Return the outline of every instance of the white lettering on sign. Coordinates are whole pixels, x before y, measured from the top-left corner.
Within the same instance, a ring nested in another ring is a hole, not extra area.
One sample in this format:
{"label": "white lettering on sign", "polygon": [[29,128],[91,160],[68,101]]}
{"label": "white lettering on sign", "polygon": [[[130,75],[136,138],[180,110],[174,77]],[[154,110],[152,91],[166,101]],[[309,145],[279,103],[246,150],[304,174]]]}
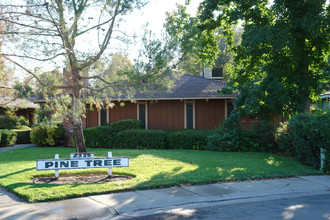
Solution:
{"label": "white lettering on sign", "polygon": [[38,160],[36,162],[36,170],[52,170],[73,169],[78,169],[99,168],[106,168],[125,167],[129,167],[129,158],[127,157],[113,157],[111,158],[82,158],[60,159]]}

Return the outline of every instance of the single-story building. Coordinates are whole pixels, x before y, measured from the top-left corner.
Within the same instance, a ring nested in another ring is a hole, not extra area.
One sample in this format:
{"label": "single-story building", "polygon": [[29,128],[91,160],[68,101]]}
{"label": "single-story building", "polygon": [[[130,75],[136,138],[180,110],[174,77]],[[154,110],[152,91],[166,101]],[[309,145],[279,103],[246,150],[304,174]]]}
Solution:
{"label": "single-story building", "polygon": [[12,94],[12,88],[8,86],[0,85],[1,91],[4,93],[0,95],[0,114],[4,114],[8,109],[10,109],[14,110],[16,115],[19,116],[23,116],[28,120],[30,124],[34,123],[35,116],[35,112],[39,107],[39,105],[34,103],[34,99],[28,99],[14,98]]}
{"label": "single-story building", "polygon": [[[213,129],[218,126],[222,121],[228,117],[233,108],[232,101],[238,94],[225,95],[221,95],[217,92],[226,86],[225,82],[189,75],[183,75],[179,80],[175,82],[175,86],[168,92],[160,93],[155,93],[151,98],[143,94],[136,94],[133,98],[134,102],[123,99],[109,99],[115,103],[114,107],[91,111],[87,110],[86,118],[82,120],[85,128],[99,126],[104,124],[126,119],[134,119],[141,120],[144,129],[164,129],[168,130],[181,129]],[[119,101],[126,103],[122,108],[119,104]]]}
{"label": "single-story building", "polygon": [[[89,128],[111,123],[121,120],[132,119],[142,120],[143,129],[160,129],[165,130],[188,129],[215,129],[224,120],[228,117],[233,109],[233,101],[239,94],[221,95],[217,92],[221,90],[226,86],[226,81],[205,78],[197,76],[187,75],[183,75],[180,79],[176,81],[170,91],[164,92],[155,92],[150,96],[141,93],[137,93],[130,99],[123,97],[117,98],[111,97],[107,97],[105,101],[110,101],[115,105],[99,110],[95,107],[92,111],[87,105],[86,113],[86,117],[82,118],[83,128]],[[72,131],[72,122],[67,120],[62,123],[66,131],[64,138],[64,145],[72,145],[71,141]],[[41,103],[46,101],[45,100],[39,100],[35,102]]]}

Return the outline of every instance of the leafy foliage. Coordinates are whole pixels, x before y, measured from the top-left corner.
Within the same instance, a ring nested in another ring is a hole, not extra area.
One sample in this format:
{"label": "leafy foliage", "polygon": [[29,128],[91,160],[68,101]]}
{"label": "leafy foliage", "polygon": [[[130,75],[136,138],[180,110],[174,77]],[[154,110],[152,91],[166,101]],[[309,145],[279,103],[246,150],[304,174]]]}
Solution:
{"label": "leafy foliage", "polygon": [[19,98],[28,98],[35,95],[35,94],[31,86],[27,85],[27,83],[22,83],[18,81],[16,81],[14,86],[14,90],[15,89],[17,94],[16,97]]}
{"label": "leafy foliage", "polygon": [[3,129],[14,129],[19,127],[20,125],[19,119],[15,114],[14,112],[10,111],[6,111],[4,115],[0,115],[0,128]]}
{"label": "leafy foliage", "polygon": [[84,135],[86,147],[109,147],[113,146],[114,140],[116,134],[114,128],[111,126],[101,126],[97,127],[89,128],[84,129],[83,133]]}
{"label": "leafy foliage", "polygon": [[7,130],[0,130],[1,135],[2,133],[1,138],[0,147],[4,147],[14,145],[16,143],[17,137],[17,133],[13,131]]}
{"label": "leafy foliage", "polygon": [[320,150],[322,147],[325,151],[326,157],[326,164],[324,169],[329,173],[329,163],[330,159],[329,155],[330,149],[330,114],[308,114],[299,114],[291,118],[287,123],[283,124],[278,130],[277,137],[277,141],[281,150],[291,157],[295,158],[304,164],[318,168],[320,167]]}
{"label": "leafy foliage", "polygon": [[247,128],[238,123],[233,124],[229,122],[226,122],[219,127],[216,133],[208,137],[207,150],[232,151],[243,151],[266,152],[279,152],[275,143],[275,129],[274,125],[270,122],[262,120],[260,121],[255,121]]}
{"label": "leafy foliage", "polygon": [[[186,12],[186,6],[179,6],[177,12],[168,22],[172,28],[168,31],[178,38],[184,51],[195,51],[202,64],[213,65],[220,52],[218,39],[225,39],[229,49],[235,51],[234,66],[229,75],[229,80],[225,93],[239,92],[240,96],[236,99],[234,103],[241,115],[250,114],[262,114],[265,118],[271,113],[277,115],[292,115],[298,112],[309,111],[311,100],[319,95],[329,85],[330,79],[329,65],[330,45],[329,13],[330,7],[326,0],[309,1],[301,0],[294,1],[288,0],[277,0],[270,6],[266,0],[258,1],[224,0],[204,0],[200,5],[197,17],[192,19]],[[244,29],[241,44],[235,46],[231,25],[237,25],[239,20],[243,21],[242,25]]]}
{"label": "leafy foliage", "polygon": [[169,131],[167,135],[167,141],[169,150],[170,149],[189,149],[200,150],[204,150],[207,143],[208,136],[213,132],[209,130],[179,130],[177,131]]}
{"label": "leafy foliage", "polygon": [[165,147],[165,131],[159,130],[150,130],[138,129],[134,129],[132,130],[126,130],[118,133],[116,137],[116,141],[114,147],[115,148],[119,148],[140,149],[164,149]]}
{"label": "leafy foliage", "polygon": [[[128,43],[130,39],[126,32],[116,30],[125,19],[125,16],[137,9],[141,9],[148,1],[142,0],[100,1],[96,0],[82,1],[54,1],[35,0],[31,1],[24,1],[17,5],[13,4],[9,1],[5,1],[1,8],[4,12],[0,14],[0,21],[13,26],[10,33],[16,39],[15,46],[18,52],[13,54],[10,48],[6,48],[9,52],[0,54],[5,59],[28,73],[31,77],[36,79],[36,84],[39,89],[38,94],[46,99],[52,98],[51,107],[56,110],[54,117],[59,120],[71,118],[73,123],[73,130],[77,152],[87,152],[83,141],[82,124],[81,119],[86,112],[86,103],[92,106],[96,105],[100,108],[111,105],[110,100],[104,101],[104,97],[123,97],[130,99],[135,94],[137,89],[142,92],[151,90],[156,91],[160,88],[172,85],[171,80],[171,72],[177,65],[179,59],[176,52],[177,43],[169,38],[160,39],[154,39],[148,30],[141,40],[142,46],[139,57],[133,67],[125,55],[115,53],[111,59],[112,63],[101,71],[96,71],[106,59],[102,60],[102,56],[111,56],[107,49],[110,42],[119,40],[124,43]],[[55,65],[59,69],[49,72],[43,72],[42,67]],[[54,97],[55,92],[63,90],[66,95]],[[35,70],[29,69],[29,62],[34,61]]]}
{"label": "leafy foliage", "polygon": [[31,141],[32,143],[38,146],[54,146],[59,145],[62,140],[63,140],[64,130],[63,126],[54,124],[41,124],[34,127],[33,127],[30,133]]}
{"label": "leafy foliage", "polygon": [[27,144],[31,143],[30,133],[31,129],[31,128],[27,126],[22,126],[18,129],[13,129],[12,131],[16,132],[17,133],[17,137],[16,144]]}
{"label": "leafy foliage", "polygon": [[142,127],[142,122],[139,120],[129,119],[127,120],[122,120],[115,122],[111,123],[111,125],[114,130],[114,131],[119,132],[131,129],[141,129]]}

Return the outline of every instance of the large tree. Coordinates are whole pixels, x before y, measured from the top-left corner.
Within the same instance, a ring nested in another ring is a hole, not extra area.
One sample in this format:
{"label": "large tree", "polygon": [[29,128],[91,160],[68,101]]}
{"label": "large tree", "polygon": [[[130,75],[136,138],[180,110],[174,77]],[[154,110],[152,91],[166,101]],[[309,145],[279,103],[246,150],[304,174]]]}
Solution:
{"label": "large tree", "polygon": [[[194,47],[202,62],[212,64],[219,54],[216,39],[219,38],[218,33],[219,28],[223,30],[220,37],[225,37],[228,46],[235,52],[234,68],[230,75],[227,92],[239,91],[240,95],[235,102],[238,110],[242,113],[267,115],[271,114],[280,115],[289,115],[299,112],[309,111],[311,100],[322,92],[330,82],[329,64],[330,46],[330,7],[326,0],[275,0],[271,3],[266,0],[247,1],[235,0],[204,0],[200,5],[198,14],[193,23],[187,29],[196,30],[194,34],[195,43]],[[230,27],[240,22],[244,29],[241,45],[233,46],[233,34]],[[182,8],[179,8],[175,22],[180,25],[187,24],[192,21],[191,17],[183,16]],[[182,31],[177,36],[184,37],[189,35]],[[192,48],[191,44],[187,44],[187,50]]]}
{"label": "large tree", "polygon": [[[173,61],[173,69],[176,65],[172,50],[176,43],[169,45],[161,41],[153,39],[147,35],[142,39],[144,50],[134,68],[127,69],[121,73],[129,77],[110,77],[91,70],[104,53],[110,54],[109,45],[113,48],[118,46],[125,39],[126,35],[120,28],[121,23],[129,13],[145,4],[145,0],[31,0],[23,1],[18,5],[13,5],[9,0],[7,5],[2,5],[3,10],[0,16],[0,21],[11,24],[13,28],[2,33],[6,35],[12,35],[16,40],[15,44],[2,51],[2,57],[18,66],[36,79],[40,85],[49,88],[71,91],[71,95],[63,95],[60,100],[50,100],[61,105],[56,107],[57,113],[72,119],[73,131],[77,152],[86,152],[84,141],[81,118],[84,114],[86,101],[98,106],[109,104],[109,100],[103,100],[107,97],[114,96],[130,95],[138,88],[150,88],[147,84],[156,82],[160,84],[165,83],[170,77],[168,73],[171,67],[170,62]],[[46,80],[38,76],[37,72],[45,66],[59,67],[65,71],[64,80],[58,81]]]}

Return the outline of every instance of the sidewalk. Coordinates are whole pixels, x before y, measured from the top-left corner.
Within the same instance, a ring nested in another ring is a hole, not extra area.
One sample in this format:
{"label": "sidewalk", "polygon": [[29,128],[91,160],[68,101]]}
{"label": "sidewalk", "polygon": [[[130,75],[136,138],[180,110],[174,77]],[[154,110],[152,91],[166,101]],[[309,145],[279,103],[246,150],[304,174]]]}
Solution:
{"label": "sidewalk", "polygon": [[297,178],[274,179],[268,180],[220,183],[206,185],[186,186],[160,189],[136,191],[112,194],[99,195],[53,202],[39,203],[29,204],[0,188],[0,219],[92,219],[97,218],[102,219],[106,219],[123,216],[128,218],[138,212],[144,212],[161,209],[174,208],[181,205],[201,204],[218,202],[237,201],[252,198],[266,198],[272,196],[292,196],[320,194],[326,194],[330,195],[330,176],[304,176]]}

